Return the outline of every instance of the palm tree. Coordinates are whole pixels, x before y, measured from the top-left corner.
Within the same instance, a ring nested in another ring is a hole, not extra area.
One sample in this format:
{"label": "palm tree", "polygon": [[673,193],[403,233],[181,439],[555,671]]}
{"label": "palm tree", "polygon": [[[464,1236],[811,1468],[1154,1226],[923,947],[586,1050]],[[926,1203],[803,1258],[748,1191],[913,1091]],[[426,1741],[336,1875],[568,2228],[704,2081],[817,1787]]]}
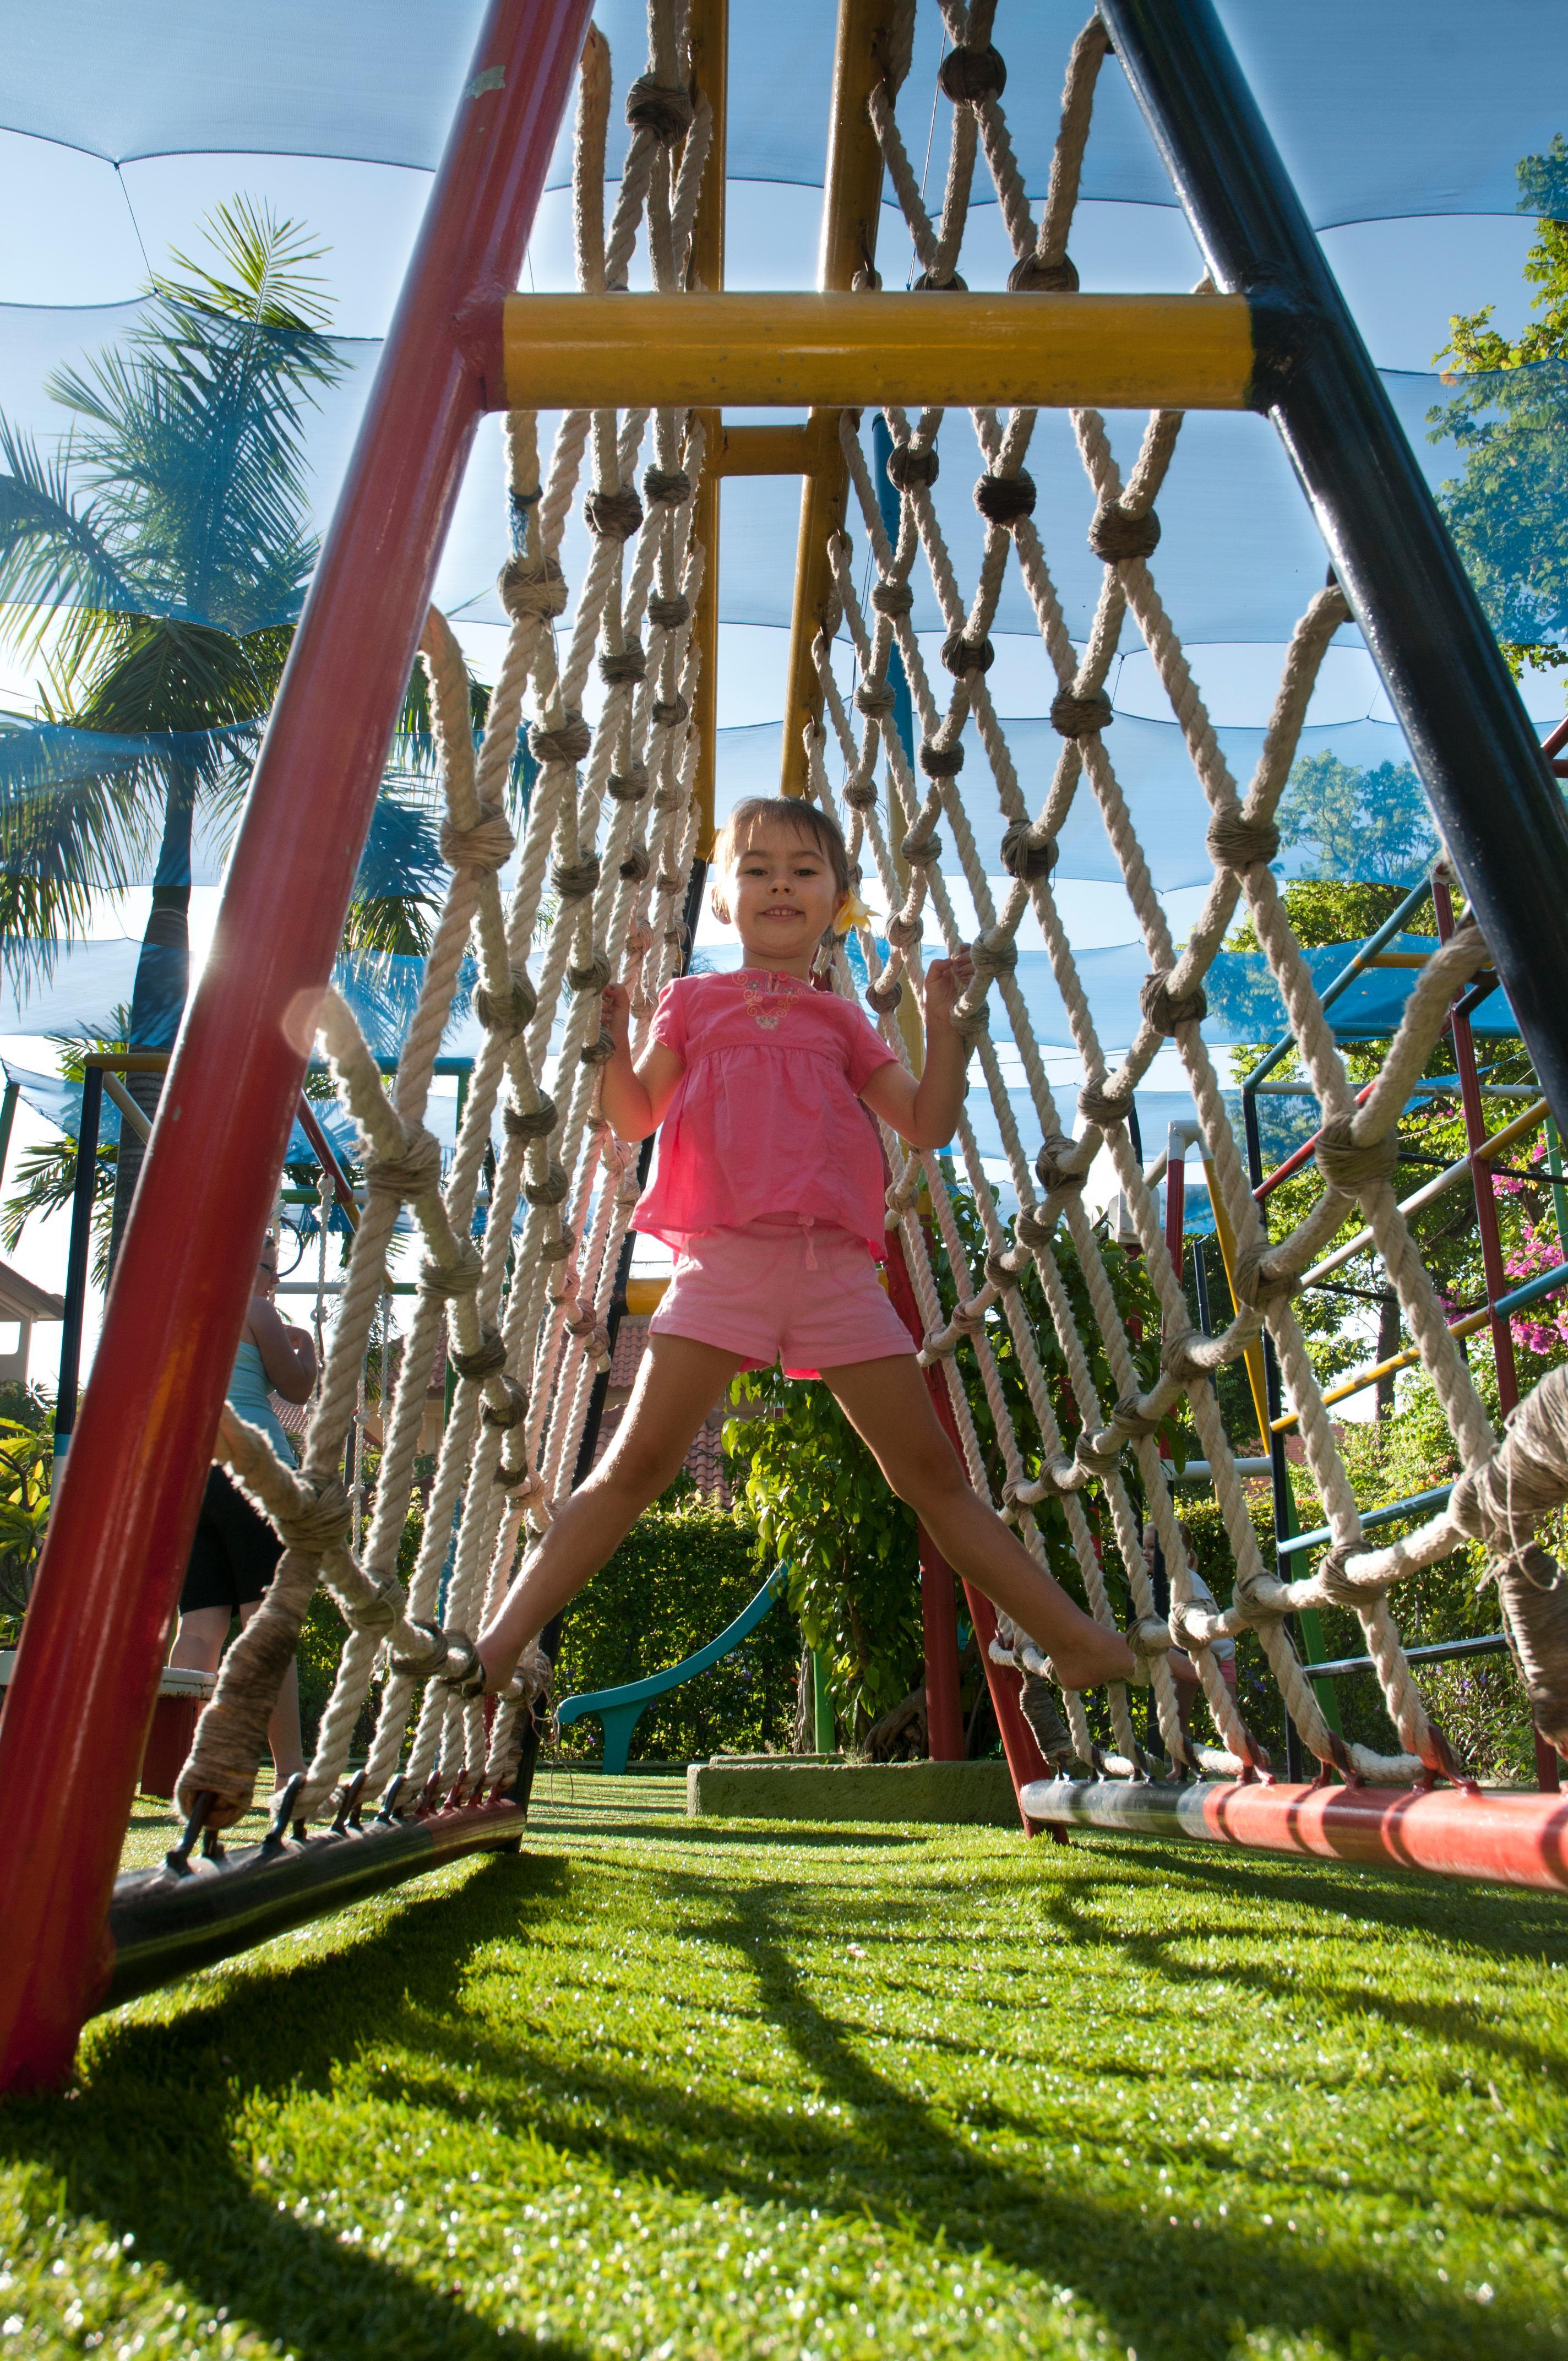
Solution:
{"label": "palm tree", "polygon": [[[0,600],[31,615],[23,646],[49,657],[38,719],[0,729],[0,935],[12,965],[46,967],[59,933],[82,922],[96,895],[152,878],[152,899],[128,1015],[129,1047],[170,1049],[187,1000],[192,848],[197,827],[226,851],[313,563],[303,432],[307,412],[343,373],[309,265],[321,256],[299,226],[241,197],[218,209],[205,227],[211,265],[172,254],[173,276],[153,276],[139,320],[125,344],[50,379],[48,390],[74,422],[51,455],[0,417]],[[379,950],[422,951],[440,873],[423,715],[411,710],[367,851],[349,939]],[[140,1169],[142,1144],[126,1130],[116,1162],[111,1252],[117,1244]],[[127,1086],[150,1115],[161,1090],[159,1075],[135,1075]]]}

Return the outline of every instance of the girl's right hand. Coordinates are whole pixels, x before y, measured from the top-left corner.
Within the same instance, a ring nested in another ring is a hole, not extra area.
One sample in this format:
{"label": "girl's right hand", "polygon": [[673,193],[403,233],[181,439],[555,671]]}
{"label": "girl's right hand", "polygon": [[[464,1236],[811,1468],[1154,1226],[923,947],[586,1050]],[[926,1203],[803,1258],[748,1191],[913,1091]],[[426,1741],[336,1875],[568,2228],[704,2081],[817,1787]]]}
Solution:
{"label": "girl's right hand", "polygon": [[601,1023],[620,1049],[630,1046],[630,991],[625,983],[612,983],[605,988],[601,997]]}

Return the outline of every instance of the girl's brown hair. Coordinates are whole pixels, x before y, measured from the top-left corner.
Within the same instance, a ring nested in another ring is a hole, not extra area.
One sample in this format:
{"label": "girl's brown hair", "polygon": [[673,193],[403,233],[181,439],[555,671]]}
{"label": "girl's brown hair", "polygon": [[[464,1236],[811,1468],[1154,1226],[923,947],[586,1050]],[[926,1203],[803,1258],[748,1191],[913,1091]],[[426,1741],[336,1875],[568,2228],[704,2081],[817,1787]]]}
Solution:
{"label": "girl's brown hair", "polygon": [[811,842],[829,863],[839,895],[847,895],[852,887],[849,859],[843,837],[833,818],[817,806],[801,797],[747,797],[736,805],[717,837],[711,862],[715,874],[714,897],[716,912],[728,923],[729,908],[722,899],[719,881],[729,872],[758,834],[778,829]]}

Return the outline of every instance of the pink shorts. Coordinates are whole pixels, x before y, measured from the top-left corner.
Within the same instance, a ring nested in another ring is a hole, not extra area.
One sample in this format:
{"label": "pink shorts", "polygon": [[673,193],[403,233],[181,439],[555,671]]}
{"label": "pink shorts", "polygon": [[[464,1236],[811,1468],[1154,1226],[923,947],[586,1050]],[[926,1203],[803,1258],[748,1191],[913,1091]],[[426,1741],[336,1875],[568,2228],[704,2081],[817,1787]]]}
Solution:
{"label": "pink shorts", "polygon": [[812,1378],[828,1368],[916,1352],[917,1346],[884,1292],[864,1241],[835,1227],[806,1229],[780,1223],[718,1232],[692,1239],[676,1264],[674,1279],[650,1324],[650,1333],[685,1336],[736,1354],[747,1369],[781,1364],[786,1378]]}

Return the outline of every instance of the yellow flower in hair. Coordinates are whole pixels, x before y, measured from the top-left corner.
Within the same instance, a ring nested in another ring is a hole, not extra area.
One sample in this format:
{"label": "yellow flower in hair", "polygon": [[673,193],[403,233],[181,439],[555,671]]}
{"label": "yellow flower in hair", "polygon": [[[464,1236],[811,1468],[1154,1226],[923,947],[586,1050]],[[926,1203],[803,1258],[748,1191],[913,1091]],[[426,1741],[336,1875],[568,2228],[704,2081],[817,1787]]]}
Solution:
{"label": "yellow flower in hair", "polygon": [[833,922],[833,932],[843,937],[852,928],[870,925],[872,914],[859,895],[852,888],[845,894]]}

